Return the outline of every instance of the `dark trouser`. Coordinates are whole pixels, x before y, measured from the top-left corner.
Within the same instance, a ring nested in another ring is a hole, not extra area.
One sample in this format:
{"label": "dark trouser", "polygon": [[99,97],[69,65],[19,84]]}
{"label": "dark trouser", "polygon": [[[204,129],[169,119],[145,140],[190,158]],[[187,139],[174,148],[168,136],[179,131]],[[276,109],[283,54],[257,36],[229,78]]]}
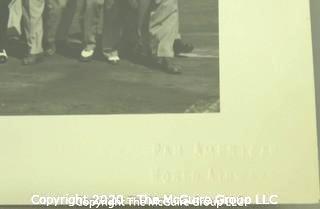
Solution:
{"label": "dark trouser", "polygon": [[150,43],[150,34],[149,27],[150,23],[151,9],[154,5],[154,2],[152,2],[148,0],[139,0],[139,3],[137,17],[137,28],[138,42],[141,52],[140,50],[141,55],[148,56],[151,54]]}
{"label": "dark trouser", "polygon": [[122,38],[122,34],[124,26],[124,19],[129,8],[127,2],[124,0],[107,0],[109,1],[105,1],[104,8],[104,18],[102,38],[102,48],[104,52],[112,51],[113,50],[117,50],[120,42]]}
{"label": "dark trouser", "polygon": [[11,0],[0,0],[0,50],[2,50],[6,48],[7,40],[7,32],[8,22],[9,14],[9,10],[8,6]]}
{"label": "dark trouser", "polygon": [[84,12],[83,17],[83,42],[85,49],[90,50],[92,50],[96,48],[96,37],[98,33],[101,16],[104,4],[104,0],[85,0]]}
{"label": "dark trouser", "polygon": [[96,36],[98,32],[100,16],[103,10],[104,17],[102,36],[102,49],[106,52],[110,50],[116,50],[122,37],[122,32],[124,25],[124,20],[126,15],[129,8],[127,0],[86,0],[85,6],[84,19],[84,25],[83,29],[84,37],[84,47],[88,50],[95,49],[96,45]]}
{"label": "dark trouser", "polygon": [[[44,23],[44,40],[45,44],[49,45],[49,46],[55,43],[59,28],[62,25],[68,27],[72,24],[71,23],[76,5],[77,1],[75,0],[70,1],[68,0],[47,0],[46,3],[46,8],[45,6],[46,13]],[[66,34],[68,30],[68,28],[63,28],[66,30],[63,35],[66,36]],[[68,19],[63,19],[66,17],[65,12],[71,13],[67,15]],[[68,9],[67,11],[65,10]]]}

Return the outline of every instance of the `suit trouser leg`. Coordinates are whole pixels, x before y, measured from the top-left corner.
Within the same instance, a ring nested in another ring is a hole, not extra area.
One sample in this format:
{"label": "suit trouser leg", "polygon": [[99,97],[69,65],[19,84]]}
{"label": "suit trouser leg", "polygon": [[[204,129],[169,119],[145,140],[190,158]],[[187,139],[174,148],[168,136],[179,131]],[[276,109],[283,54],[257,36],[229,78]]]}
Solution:
{"label": "suit trouser leg", "polygon": [[42,42],[43,36],[43,22],[42,17],[44,10],[45,5],[45,1],[43,0],[23,0],[23,19],[24,23],[23,27],[26,37],[27,44],[29,49],[29,54],[38,54],[43,52]]}
{"label": "suit trouser leg", "polygon": [[66,7],[68,0],[47,0],[46,3],[46,14],[44,22],[44,41],[46,45],[50,45],[55,43],[56,39],[57,32],[63,15],[64,10]]}
{"label": "suit trouser leg", "polygon": [[100,18],[104,3],[104,0],[86,0],[85,2],[85,6],[83,20],[83,43],[86,50],[94,50],[96,46],[96,37],[98,33]]}
{"label": "suit trouser leg", "polygon": [[121,38],[121,31],[123,28],[123,17],[124,19],[122,12],[126,9],[125,0],[107,0],[105,1],[104,10],[104,17],[102,45],[104,53],[105,52],[110,52],[118,49],[118,46],[120,42]]}
{"label": "suit trouser leg", "polygon": [[1,51],[6,48],[7,38],[7,29],[8,25],[9,11],[8,4],[9,6],[10,1],[6,0],[0,0],[0,49]]}
{"label": "suit trouser leg", "polygon": [[123,23],[121,45],[120,43],[122,49],[124,49],[126,53],[133,50],[133,48],[137,46],[136,45],[138,39],[137,28],[137,11],[138,5],[137,1],[130,0],[126,0],[126,7],[121,11]]}
{"label": "suit trouser leg", "polygon": [[149,28],[151,36],[150,40],[152,55],[159,57],[174,57],[173,45],[175,40],[179,37],[179,21],[178,0],[162,0],[160,4],[156,8],[153,12],[150,19],[150,26]]}
{"label": "suit trouser leg", "polygon": [[14,28],[18,34],[19,35],[21,35],[21,27],[22,9],[22,0],[11,0],[9,8],[9,13],[8,28]]}
{"label": "suit trouser leg", "polygon": [[149,0],[138,0],[137,9],[136,23],[136,27],[135,31],[137,44],[137,53],[142,56],[150,56],[152,50],[151,49],[150,27],[151,9],[155,6],[155,2],[153,0],[153,2]]}

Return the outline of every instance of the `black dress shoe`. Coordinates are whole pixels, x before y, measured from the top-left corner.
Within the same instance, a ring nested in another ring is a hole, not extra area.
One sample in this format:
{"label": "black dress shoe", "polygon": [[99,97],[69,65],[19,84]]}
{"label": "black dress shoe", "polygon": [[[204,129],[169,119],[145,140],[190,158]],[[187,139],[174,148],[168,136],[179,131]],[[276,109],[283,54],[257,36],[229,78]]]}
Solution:
{"label": "black dress shoe", "polygon": [[56,45],[54,44],[48,44],[48,46],[45,50],[45,55],[48,56],[53,56],[56,52]]}
{"label": "black dress shoe", "polygon": [[8,58],[8,57],[5,50],[1,50],[0,53],[0,64],[3,64],[7,62]]}
{"label": "black dress shoe", "polygon": [[179,66],[175,65],[171,60],[168,59],[170,58],[161,57],[163,58],[158,58],[158,61],[157,62],[161,70],[162,70],[167,73],[172,74],[176,74],[174,75],[180,74],[182,73]]}
{"label": "black dress shoe", "polygon": [[39,63],[42,59],[43,58],[43,54],[42,53],[40,54],[31,54],[27,55],[24,59],[23,57],[23,64],[26,65],[31,65]]}
{"label": "black dress shoe", "polygon": [[176,39],[174,42],[173,48],[175,56],[177,56],[182,53],[189,53],[193,51],[194,50],[194,46],[191,44],[184,43],[181,39]]}

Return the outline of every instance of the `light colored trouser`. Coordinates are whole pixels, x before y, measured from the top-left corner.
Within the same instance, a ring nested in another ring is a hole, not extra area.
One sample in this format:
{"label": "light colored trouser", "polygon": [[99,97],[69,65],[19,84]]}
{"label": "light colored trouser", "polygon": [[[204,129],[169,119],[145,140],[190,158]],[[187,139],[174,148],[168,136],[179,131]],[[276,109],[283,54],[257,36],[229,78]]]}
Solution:
{"label": "light colored trouser", "polygon": [[47,8],[48,10],[48,14],[47,18],[45,22],[46,28],[46,41],[50,42],[54,42],[59,24],[61,20],[62,12],[66,5],[68,0],[23,0],[23,17],[24,23],[23,27],[26,37],[26,39],[30,54],[38,54],[43,52],[43,47],[42,45],[44,29],[43,24],[43,19],[44,9]]}
{"label": "light colored trouser", "polygon": [[161,0],[155,9],[151,14],[149,28],[150,36],[151,34],[150,40],[152,55],[160,57],[174,57],[173,45],[175,40],[180,38],[179,27],[179,17],[178,0]]}
{"label": "light colored trouser", "polygon": [[9,13],[8,28],[14,28],[19,35],[21,35],[21,26],[22,8],[22,0],[12,0],[9,6]]}
{"label": "light colored trouser", "polygon": [[102,47],[103,51],[111,51],[116,49],[121,37],[121,33],[123,21],[123,15],[122,11],[124,8],[121,4],[125,5],[125,0],[86,0],[85,7],[84,19],[83,28],[84,38],[83,42],[85,49],[90,50],[95,49],[96,45],[96,37],[98,33],[100,24],[103,16],[102,42]]}
{"label": "light colored trouser", "polygon": [[44,11],[45,5],[45,1],[43,0],[24,0],[22,1],[23,5],[23,20],[24,22],[23,27],[26,37],[26,39],[30,54],[38,54],[43,52],[42,44],[43,34],[43,23],[42,16]]}

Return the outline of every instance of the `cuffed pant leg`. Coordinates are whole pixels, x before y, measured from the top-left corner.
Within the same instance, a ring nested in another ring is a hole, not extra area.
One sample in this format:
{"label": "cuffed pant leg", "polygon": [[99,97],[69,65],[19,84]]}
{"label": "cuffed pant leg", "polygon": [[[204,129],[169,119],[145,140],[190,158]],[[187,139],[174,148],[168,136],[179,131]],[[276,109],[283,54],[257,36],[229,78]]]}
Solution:
{"label": "cuffed pant leg", "polygon": [[104,11],[104,21],[102,39],[103,51],[109,52],[115,50],[117,50],[121,39],[121,32],[123,24],[123,10],[125,10],[126,9],[125,0],[105,0]]}
{"label": "cuffed pant leg", "polygon": [[91,50],[95,49],[96,45],[96,37],[98,33],[100,18],[104,3],[104,0],[86,0],[85,3],[84,13],[83,20],[83,42],[85,49],[90,50]]}
{"label": "cuffed pant leg", "polygon": [[29,53],[32,54],[38,54],[43,52],[42,42],[43,38],[43,25],[42,16],[44,11],[45,1],[43,0],[24,0],[23,3],[23,19],[24,23],[23,27],[26,37],[27,44],[29,48]]}
{"label": "cuffed pant leg", "polygon": [[153,12],[151,16],[150,23],[150,29],[151,39],[150,41],[152,50],[152,54],[159,57],[174,57],[173,45],[175,40],[179,37],[179,21],[178,0],[162,0],[161,2]]}
{"label": "cuffed pant leg", "polygon": [[9,13],[8,28],[14,28],[18,34],[19,35],[21,35],[21,27],[22,9],[22,0],[11,0],[10,4],[9,5]]}

